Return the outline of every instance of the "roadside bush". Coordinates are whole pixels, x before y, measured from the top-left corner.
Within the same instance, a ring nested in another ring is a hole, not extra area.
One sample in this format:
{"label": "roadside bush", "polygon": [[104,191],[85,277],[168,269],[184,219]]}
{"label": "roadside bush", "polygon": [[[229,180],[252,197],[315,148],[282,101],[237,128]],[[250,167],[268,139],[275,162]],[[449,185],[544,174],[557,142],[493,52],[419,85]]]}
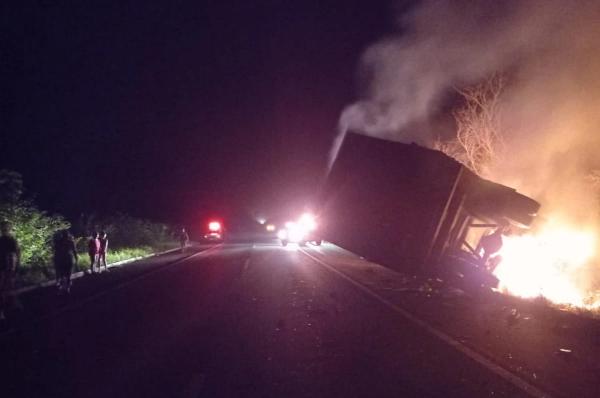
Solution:
{"label": "roadside bush", "polygon": [[20,174],[12,171],[0,170],[0,208],[0,220],[5,220],[11,223],[14,234],[21,247],[21,263],[23,267],[43,267],[51,261],[52,251],[51,239],[58,230],[67,229],[71,225],[60,215],[50,215],[40,210],[30,201],[22,198],[22,179]]}
{"label": "roadside bush", "polygon": [[[114,216],[102,219],[97,218],[93,215],[83,216],[79,223],[83,234],[87,237],[92,231],[106,231],[109,239],[109,251],[122,248],[130,248],[145,247],[160,248],[165,247],[165,244],[169,245],[175,241],[170,229],[167,225],[133,217],[121,213]],[[86,249],[87,239],[81,238],[78,244],[78,248],[85,253]]]}
{"label": "roadside bush", "polygon": [[[61,215],[50,215],[38,209],[31,200],[23,199],[23,186],[22,177],[19,173],[8,170],[0,170],[0,220],[9,221],[21,249],[21,266],[17,280],[17,286],[37,283],[54,278],[52,262],[53,248],[52,241],[57,231],[71,228],[71,224]],[[111,263],[142,256],[176,247],[177,243],[167,225],[136,218],[123,214],[119,214],[102,220],[93,215],[84,215],[74,224],[74,231],[77,236],[75,240],[80,255],[77,270],[86,270],[89,266],[87,251],[88,236],[91,231],[106,231],[109,236],[109,249],[106,262]]]}

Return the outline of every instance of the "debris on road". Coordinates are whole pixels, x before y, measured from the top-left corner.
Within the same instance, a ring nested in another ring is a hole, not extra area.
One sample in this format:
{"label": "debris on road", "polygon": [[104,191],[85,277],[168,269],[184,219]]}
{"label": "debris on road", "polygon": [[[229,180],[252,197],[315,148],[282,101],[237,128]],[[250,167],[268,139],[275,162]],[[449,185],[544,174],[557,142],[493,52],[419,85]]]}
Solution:
{"label": "debris on road", "polygon": [[570,360],[572,357],[573,352],[572,351],[571,349],[564,348],[560,348],[559,350],[555,352],[555,355],[559,357],[560,357],[566,361]]}
{"label": "debris on road", "polygon": [[516,308],[512,308],[510,312],[507,317],[507,325],[510,327],[515,326],[518,321],[520,318],[520,314]]}
{"label": "debris on road", "polygon": [[466,296],[466,292],[463,290],[459,288],[450,287],[441,291],[441,296],[444,298],[449,298],[462,297]]}

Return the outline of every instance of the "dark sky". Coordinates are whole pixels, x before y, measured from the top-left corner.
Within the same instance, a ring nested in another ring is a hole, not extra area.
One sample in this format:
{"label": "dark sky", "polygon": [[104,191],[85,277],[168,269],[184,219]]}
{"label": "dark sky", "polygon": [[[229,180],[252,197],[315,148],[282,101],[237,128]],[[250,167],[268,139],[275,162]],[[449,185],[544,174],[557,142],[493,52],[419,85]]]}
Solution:
{"label": "dark sky", "polygon": [[39,0],[0,5],[2,32],[2,136],[0,146],[0,167],[21,171],[29,192],[37,195],[36,202],[45,209],[72,216],[80,212],[108,213],[119,210],[139,216],[178,222],[215,206],[268,211],[279,203],[303,200],[314,192],[325,171],[326,158],[341,109],[356,98],[356,68],[362,49],[394,29],[393,4],[389,1],[153,1],[74,2]]}

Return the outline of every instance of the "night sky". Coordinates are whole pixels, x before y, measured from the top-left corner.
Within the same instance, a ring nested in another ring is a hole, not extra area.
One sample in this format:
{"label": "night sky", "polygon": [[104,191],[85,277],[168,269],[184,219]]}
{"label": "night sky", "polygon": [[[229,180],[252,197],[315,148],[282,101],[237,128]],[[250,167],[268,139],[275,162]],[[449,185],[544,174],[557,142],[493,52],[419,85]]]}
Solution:
{"label": "night sky", "polygon": [[178,223],[210,209],[229,208],[268,212],[281,204],[304,201],[313,194],[325,172],[327,156],[341,109],[357,97],[357,66],[362,51],[371,43],[393,31],[395,4],[388,1],[164,1],[70,2],[43,0],[0,5],[2,30],[2,129],[0,167],[22,172],[29,195],[35,194],[39,207],[73,217],[81,212],[107,214],[116,211]]}

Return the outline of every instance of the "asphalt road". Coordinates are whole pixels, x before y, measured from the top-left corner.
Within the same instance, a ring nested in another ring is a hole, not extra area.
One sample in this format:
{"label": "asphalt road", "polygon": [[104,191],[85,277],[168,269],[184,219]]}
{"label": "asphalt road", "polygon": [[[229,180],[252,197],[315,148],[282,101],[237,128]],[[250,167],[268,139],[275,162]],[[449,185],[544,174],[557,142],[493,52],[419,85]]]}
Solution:
{"label": "asphalt road", "polygon": [[141,264],[135,274],[128,270],[128,276],[86,277],[75,285],[71,298],[63,300],[55,298],[51,289],[31,295],[25,302],[27,316],[0,334],[0,352],[3,369],[0,396],[49,397],[386,397],[511,397],[528,396],[523,390],[386,306],[295,247],[283,248],[273,243],[239,243],[220,245],[187,257],[174,255],[152,259],[147,267]]}

